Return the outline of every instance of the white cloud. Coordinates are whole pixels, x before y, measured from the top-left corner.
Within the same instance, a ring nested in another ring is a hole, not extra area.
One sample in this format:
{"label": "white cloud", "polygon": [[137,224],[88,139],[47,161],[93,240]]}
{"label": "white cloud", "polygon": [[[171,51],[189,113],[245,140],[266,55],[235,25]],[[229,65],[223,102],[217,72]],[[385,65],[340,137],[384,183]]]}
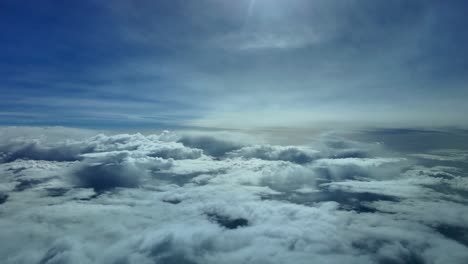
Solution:
{"label": "white cloud", "polygon": [[423,159],[425,159],[441,161],[468,162],[468,153],[466,150],[452,149],[444,149],[442,150],[435,150],[428,153],[422,153],[412,154],[412,156]]}
{"label": "white cloud", "polygon": [[[0,255],[4,263],[217,263],[294,263],[310,263],[311,259],[321,263],[464,263],[468,260],[466,235],[468,216],[466,212],[466,181],[460,168],[439,166],[427,167],[411,164],[402,156],[379,156],[371,146],[339,138],[319,137],[310,145],[284,146],[259,143],[246,137],[187,132],[183,135],[166,132],[160,135],[127,134],[86,136],[68,140],[49,139],[51,134],[41,139],[34,153],[16,151],[33,140],[35,132],[23,138],[7,137],[16,144],[1,147],[1,151],[8,156],[0,165],[0,236],[3,242]],[[22,135],[21,128],[14,128]],[[454,235],[453,229],[462,235]]]}

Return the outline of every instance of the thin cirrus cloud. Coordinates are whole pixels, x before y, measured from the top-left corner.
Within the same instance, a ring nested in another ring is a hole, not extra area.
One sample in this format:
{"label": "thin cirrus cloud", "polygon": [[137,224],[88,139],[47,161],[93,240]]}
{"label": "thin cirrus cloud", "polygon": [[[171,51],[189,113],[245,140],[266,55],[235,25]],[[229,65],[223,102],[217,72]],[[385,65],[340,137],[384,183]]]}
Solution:
{"label": "thin cirrus cloud", "polygon": [[[441,3],[436,1],[394,1],[390,2],[354,1],[345,4],[332,1],[220,1],[206,0],[197,2],[164,1],[114,2],[87,1],[71,4],[31,3],[25,6],[12,1],[2,3],[1,26],[7,37],[0,45],[2,107],[2,124],[38,124],[88,126],[113,126],[117,121],[128,126],[153,125],[157,126],[252,127],[309,126],[331,123],[347,123],[351,119],[358,125],[413,125],[466,126],[462,113],[466,110],[466,53],[464,48],[468,39],[464,31],[464,2]],[[241,120],[246,116],[253,119],[242,124]],[[266,120],[257,125],[255,120]],[[111,112],[116,118],[108,118]]]}

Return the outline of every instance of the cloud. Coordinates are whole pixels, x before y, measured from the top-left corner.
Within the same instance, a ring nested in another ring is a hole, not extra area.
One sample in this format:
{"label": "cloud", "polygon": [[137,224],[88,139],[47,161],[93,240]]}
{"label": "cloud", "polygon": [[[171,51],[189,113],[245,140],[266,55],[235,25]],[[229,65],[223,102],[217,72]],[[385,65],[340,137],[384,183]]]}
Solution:
{"label": "cloud", "polygon": [[70,173],[75,185],[79,187],[88,188],[92,188],[98,191],[100,191],[116,187],[125,187],[130,188],[138,186],[141,178],[143,178],[147,172],[145,170],[138,168],[132,160],[125,157],[125,153],[121,153],[122,155],[110,156],[105,159],[87,160],[74,166]]}
{"label": "cloud", "polygon": [[280,146],[259,145],[255,146],[248,146],[228,153],[228,156],[233,157],[256,158],[267,160],[278,160],[289,161],[300,164],[309,162],[319,157],[319,151],[310,148],[298,146]]}
{"label": "cloud", "polygon": [[412,154],[412,156],[423,159],[434,160],[439,161],[443,161],[464,162],[468,162],[468,152],[463,150],[451,149],[441,149],[443,150],[438,150],[432,151],[428,153],[422,153]]}
{"label": "cloud", "polygon": [[[42,138],[39,145],[45,149],[54,148],[72,152],[74,159],[66,160],[59,153],[49,160],[46,150],[35,155],[19,155],[14,159],[4,159],[0,164],[0,236],[6,242],[0,249],[1,261],[8,263],[218,263],[221,258],[226,263],[310,263],[310,259],[322,263],[465,263],[468,259],[467,248],[468,217],[466,213],[467,185],[465,168],[455,166],[432,166],[417,163],[413,156],[395,152],[388,152],[377,146],[328,135],[317,136],[306,145],[277,145],[237,134],[185,131],[150,135],[135,134],[91,135],[61,140]],[[8,138],[20,146],[34,137],[34,133],[25,138]]]}
{"label": "cloud", "polygon": [[207,132],[203,133],[197,132],[193,132],[188,134],[184,134],[177,140],[188,147],[194,148],[201,149],[207,154],[215,157],[219,157],[229,152],[239,149],[244,146],[250,143],[254,140],[253,138],[242,134],[230,132],[231,133],[225,132],[210,132],[212,133]]}

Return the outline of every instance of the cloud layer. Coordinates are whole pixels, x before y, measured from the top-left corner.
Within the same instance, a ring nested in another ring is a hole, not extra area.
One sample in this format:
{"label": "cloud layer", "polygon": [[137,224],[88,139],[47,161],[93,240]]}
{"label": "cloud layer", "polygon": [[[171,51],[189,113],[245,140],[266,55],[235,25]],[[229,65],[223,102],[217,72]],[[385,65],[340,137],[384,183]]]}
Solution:
{"label": "cloud layer", "polygon": [[327,134],[319,136],[308,144],[289,146],[260,143],[238,134],[168,132],[152,135],[133,134],[93,135],[88,131],[75,131],[71,140],[69,131],[61,128],[41,129],[15,128],[19,133],[7,133],[12,128],[3,128],[0,141],[0,238],[3,242],[0,251],[0,257],[4,263],[220,263],[315,263],[468,263],[468,257],[468,180],[463,165],[468,162],[461,150],[435,150],[430,153],[416,153],[406,154],[386,151],[380,144],[356,142]]}

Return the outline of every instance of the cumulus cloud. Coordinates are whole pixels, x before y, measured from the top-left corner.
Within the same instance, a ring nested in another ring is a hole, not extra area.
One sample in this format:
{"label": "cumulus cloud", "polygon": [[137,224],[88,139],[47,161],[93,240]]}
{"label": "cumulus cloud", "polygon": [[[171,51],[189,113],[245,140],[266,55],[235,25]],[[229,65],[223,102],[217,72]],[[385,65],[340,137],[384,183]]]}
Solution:
{"label": "cumulus cloud", "polygon": [[193,135],[183,135],[178,141],[189,147],[201,149],[207,154],[216,157],[222,156],[228,152],[241,148],[245,143],[241,141],[235,141],[231,139],[225,135],[212,135],[197,134]]}
{"label": "cumulus cloud", "polygon": [[249,146],[230,152],[229,156],[233,157],[256,158],[267,160],[281,160],[288,161],[296,163],[306,163],[318,158],[320,151],[309,148],[300,146],[280,146],[260,145],[255,146]]}
{"label": "cumulus cloud", "polygon": [[[230,133],[185,132],[177,133],[165,132],[153,135],[133,134],[99,134],[75,132],[61,128],[28,130],[26,134],[20,127],[17,135],[1,133],[0,196],[0,237],[4,242],[0,248],[0,255],[4,263],[217,263],[295,263],[394,263],[466,263],[468,259],[468,216],[466,206],[468,193],[466,168],[457,163],[428,165],[421,156],[386,151],[380,146],[324,135],[302,145],[277,145]],[[56,137],[62,131],[70,136]],[[36,144],[27,151],[24,145]]]}

